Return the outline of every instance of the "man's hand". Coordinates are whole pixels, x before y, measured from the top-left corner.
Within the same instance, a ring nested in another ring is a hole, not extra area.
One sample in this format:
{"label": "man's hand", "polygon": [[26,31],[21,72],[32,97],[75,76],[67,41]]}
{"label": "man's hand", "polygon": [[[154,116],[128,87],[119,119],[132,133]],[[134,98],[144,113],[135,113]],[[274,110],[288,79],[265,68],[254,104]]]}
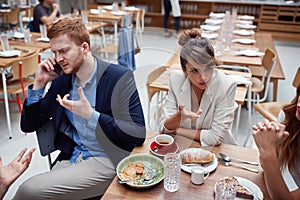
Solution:
{"label": "man's hand", "polygon": [[60,105],[74,113],[83,117],[89,120],[93,112],[93,109],[88,101],[85,96],[81,87],[79,87],[78,90],[79,95],[80,99],[77,101],[70,100],[68,99],[70,95],[68,94],[66,94],[62,99],[60,95],[57,95],[56,101],[57,100],[60,104]]}
{"label": "man's hand", "polygon": [[56,61],[52,58],[48,58],[48,59],[40,63],[38,66],[35,74],[36,76],[33,86],[33,90],[37,90],[44,87],[50,81],[51,81],[57,77],[58,75],[54,73],[54,66],[56,63]]}

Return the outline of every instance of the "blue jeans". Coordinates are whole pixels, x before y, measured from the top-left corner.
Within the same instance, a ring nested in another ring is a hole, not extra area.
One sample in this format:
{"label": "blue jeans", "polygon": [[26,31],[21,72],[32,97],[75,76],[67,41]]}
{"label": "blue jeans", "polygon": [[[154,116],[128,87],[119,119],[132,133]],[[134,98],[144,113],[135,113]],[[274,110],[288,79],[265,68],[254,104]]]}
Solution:
{"label": "blue jeans", "polygon": [[[170,0],[165,0],[163,1],[164,5],[164,9],[165,13],[164,18],[164,26],[165,32],[168,32],[168,22],[170,14],[170,13],[172,10],[172,8]],[[175,28],[176,32],[179,32],[180,26],[180,22],[181,18],[180,16],[178,17],[174,17],[175,19]]]}

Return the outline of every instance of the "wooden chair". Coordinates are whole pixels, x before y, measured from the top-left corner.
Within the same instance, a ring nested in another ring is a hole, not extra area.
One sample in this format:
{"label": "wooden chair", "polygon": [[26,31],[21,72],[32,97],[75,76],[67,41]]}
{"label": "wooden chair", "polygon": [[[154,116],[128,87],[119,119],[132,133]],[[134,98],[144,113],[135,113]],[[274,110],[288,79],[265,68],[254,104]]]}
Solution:
{"label": "wooden chair", "polygon": [[[161,66],[154,70],[148,75],[147,79],[147,83],[148,101],[148,125],[150,128],[150,106],[152,102],[152,98],[156,95],[156,100],[155,104],[156,108],[155,110],[155,114],[158,115],[159,112],[159,108],[161,107],[162,102],[165,97],[165,95],[168,90],[163,90],[162,88],[156,87],[151,86],[151,85],[160,75],[166,71],[168,67],[166,66]],[[153,118],[156,118],[156,122],[158,120],[158,116]],[[157,127],[157,123],[155,123],[155,130]]]}
{"label": "wooden chair", "polygon": [[4,14],[2,25],[2,32],[4,31],[13,30],[17,28],[19,21],[19,10],[18,8],[15,8],[11,9],[11,11]]}
{"label": "wooden chair", "polygon": [[[264,55],[262,60],[263,74],[261,79],[260,79],[256,77],[251,77],[253,98],[249,97],[248,98],[253,102],[257,103],[264,102],[267,98],[268,93],[268,89],[270,84],[271,75],[276,62],[276,55],[274,51],[268,48],[268,49],[265,50],[265,55]],[[263,92],[265,93],[261,99],[259,93]]]}
{"label": "wooden chair", "polygon": [[[10,103],[17,103],[19,108],[20,114],[22,111],[22,107],[23,101],[21,101],[20,93],[21,94],[22,94],[25,100],[26,96],[27,87],[34,82],[34,77],[32,76],[35,72],[37,66],[40,61],[40,57],[38,49],[37,51],[36,51],[32,54],[13,62],[12,67],[12,71],[13,77],[7,81],[6,86],[7,84],[7,94],[11,94],[16,96],[16,100],[12,99],[8,99]],[[0,93],[4,93],[3,87],[4,86],[0,86]],[[0,101],[4,101],[4,99],[0,99]]]}
{"label": "wooden chair", "polygon": [[[270,121],[276,121],[280,111],[285,104],[290,103],[288,102],[265,102],[263,103],[259,103],[254,105],[254,109],[261,114],[264,118],[269,120]],[[299,67],[293,81],[293,85],[296,89],[299,86],[300,82],[300,67]]]}
{"label": "wooden chair", "polygon": [[134,22],[135,30],[136,34],[139,35],[143,33],[144,29],[144,22],[145,10],[144,8],[140,8],[140,10],[139,11],[135,13],[134,21],[135,23]]}

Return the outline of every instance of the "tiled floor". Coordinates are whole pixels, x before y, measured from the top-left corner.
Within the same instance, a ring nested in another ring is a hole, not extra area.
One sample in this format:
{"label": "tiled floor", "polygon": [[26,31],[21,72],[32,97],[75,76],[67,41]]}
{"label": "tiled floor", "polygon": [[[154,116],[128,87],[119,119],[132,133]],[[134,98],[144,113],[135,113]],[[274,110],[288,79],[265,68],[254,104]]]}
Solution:
{"label": "tiled floor", "polygon": [[[144,32],[143,36],[138,37],[142,49],[140,54],[136,55],[136,63],[138,67],[134,73],[135,74],[137,86],[139,91],[144,111],[146,118],[148,111],[148,105],[146,85],[147,74],[157,67],[165,64],[175,50],[177,45],[175,37],[165,38],[162,30],[158,29]],[[4,105],[1,101],[0,106],[0,155],[2,156],[4,164],[10,162],[23,147],[38,147],[35,134],[29,133],[26,135],[20,131],[19,124],[20,115],[18,111],[17,106],[13,105],[10,106],[13,136],[12,140],[8,140],[8,134],[6,122],[6,118],[4,109]],[[276,42],[275,45],[287,80],[279,81],[278,101],[289,101],[294,95],[294,90],[291,85],[295,72],[300,65],[300,61],[298,57],[300,54],[300,43],[290,43]],[[40,156],[39,150],[34,154],[32,163],[29,168],[11,187],[5,198],[7,200],[12,198],[19,184],[29,177],[31,176],[48,170],[48,166],[47,159]],[[238,133],[235,132],[239,145],[255,148],[251,134],[251,127],[247,122],[247,112],[244,107],[242,110],[240,125]],[[263,119],[260,115],[254,112],[252,116],[252,124]]]}

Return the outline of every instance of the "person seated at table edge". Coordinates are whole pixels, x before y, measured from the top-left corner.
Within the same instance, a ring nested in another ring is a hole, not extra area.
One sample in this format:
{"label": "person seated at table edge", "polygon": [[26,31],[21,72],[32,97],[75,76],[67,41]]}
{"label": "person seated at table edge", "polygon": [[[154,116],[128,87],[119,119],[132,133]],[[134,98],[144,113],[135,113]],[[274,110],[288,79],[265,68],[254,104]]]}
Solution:
{"label": "person seated at table edge", "polygon": [[213,47],[208,39],[201,36],[201,30],[196,28],[181,32],[178,38],[178,42],[182,47],[180,54],[180,59],[182,72],[175,72],[171,74],[169,82],[169,90],[162,109],[162,114],[159,121],[159,129],[160,133],[175,134],[179,134],[194,140],[199,141],[203,145],[218,145],[222,143],[237,144],[231,133],[230,129],[232,125],[234,117],[234,113],[237,107],[235,100],[235,95],[237,86],[234,80],[215,68],[220,64],[215,56]]}
{"label": "person seated at table edge", "polygon": [[60,13],[59,8],[59,4],[55,3],[55,0],[39,0],[40,3],[35,6],[34,9],[34,13],[33,18],[34,16],[33,23],[34,31],[36,32],[40,32],[39,24],[44,24],[48,27],[49,27],[58,19],[63,18],[63,15]]}
{"label": "person seated at table edge", "polygon": [[11,161],[8,165],[4,166],[2,162],[2,158],[0,156],[0,199],[3,199],[5,195],[9,188],[17,178],[21,176],[26,170],[31,162],[33,152],[37,149],[33,148],[27,153],[25,157],[23,157],[25,153],[27,150],[27,148],[24,148],[18,155],[15,159]]}
{"label": "person seated at table edge", "polygon": [[[49,57],[38,65],[33,85],[29,86],[21,118],[21,129],[25,132],[34,132],[52,118],[53,124],[53,129],[56,133],[54,145],[61,152],[56,163],[50,172],[46,172],[34,176],[25,181],[19,188],[14,199],[85,199],[102,195],[116,175],[116,166],[121,160],[130,154],[134,147],[142,145],[145,140],[146,132],[143,111],[132,71],[123,66],[106,62],[92,55],[90,48],[90,37],[87,29],[80,19],[63,18],[52,25],[47,35],[50,40],[50,46],[55,58]],[[61,73],[55,74],[54,67],[58,63],[62,69]],[[45,87],[49,81],[53,82],[44,96]]]}
{"label": "person seated at table edge", "polygon": [[267,120],[260,122],[253,126],[253,136],[260,154],[259,156],[261,165],[264,171],[264,178],[267,188],[267,190],[271,198],[275,200],[278,199],[300,199],[300,188],[290,192],[283,178],[281,171],[282,170],[287,167],[298,187],[300,186],[300,149],[299,151],[300,136],[300,84],[297,88],[297,93],[295,97],[290,103],[283,106],[282,110],[283,118],[279,118],[279,122],[270,122]]}

